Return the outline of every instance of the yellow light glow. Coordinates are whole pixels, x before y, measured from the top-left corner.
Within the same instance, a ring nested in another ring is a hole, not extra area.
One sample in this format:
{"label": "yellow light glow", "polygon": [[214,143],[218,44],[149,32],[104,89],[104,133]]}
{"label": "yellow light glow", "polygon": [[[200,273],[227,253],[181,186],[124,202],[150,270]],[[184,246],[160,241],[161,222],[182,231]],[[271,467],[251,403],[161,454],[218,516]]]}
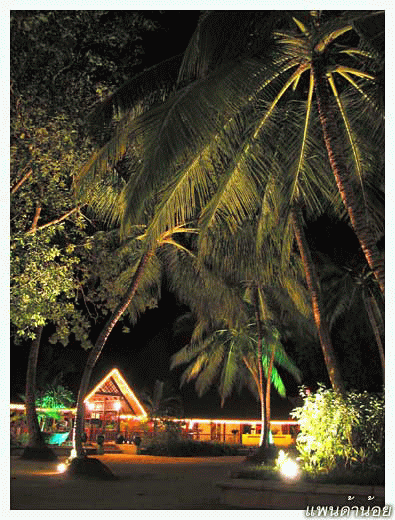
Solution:
{"label": "yellow light glow", "polygon": [[[174,421],[183,421],[187,423],[189,422],[189,426],[192,427],[194,423],[203,424],[211,424],[209,423],[218,424],[234,424],[259,425],[260,421],[255,420],[233,419],[202,419],[194,418],[190,419],[186,418],[184,419],[174,419]],[[278,420],[274,420],[269,423],[272,425],[294,425],[299,424],[294,420],[286,420],[282,421]]]}
{"label": "yellow light glow", "polygon": [[[15,404],[11,403],[10,406],[10,410],[18,410],[25,411],[25,405],[23,404]],[[60,408],[56,410],[63,413],[67,412],[76,413],[76,408]],[[45,412],[52,410],[49,408],[44,408],[38,407],[37,409],[36,407],[36,411]]]}
{"label": "yellow light glow", "polygon": [[285,478],[290,479],[294,479],[300,476],[300,471],[297,463],[293,460],[288,457],[284,450],[280,450],[279,455],[277,460],[277,464],[279,468],[281,473]]}
{"label": "yellow light glow", "polygon": [[111,377],[113,377],[124,396],[128,401],[134,403],[140,412],[140,416],[146,418],[147,414],[145,410],[138,400],[133,392],[120,373],[118,369],[115,368],[109,372],[94,388],[86,397],[83,402],[89,401],[92,396],[99,390],[101,386],[107,382]]}
{"label": "yellow light glow", "polygon": [[285,478],[293,479],[298,477],[300,473],[299,468],[296,462],[290,459],[287,459],[282,465],[280,470],[283,476],[287,477]]}
{"label": "yellow light glow", "polygon": [[57,468],[58,472],[63,473],[66,471],[67,467],[67,465],[63,463],[62,463],[57,466]]}
{"label": "yellow light glow", "polygon": [[75,448],[73,448],[70,453],[70,459],[76,458],[77,456],[77,452]]}

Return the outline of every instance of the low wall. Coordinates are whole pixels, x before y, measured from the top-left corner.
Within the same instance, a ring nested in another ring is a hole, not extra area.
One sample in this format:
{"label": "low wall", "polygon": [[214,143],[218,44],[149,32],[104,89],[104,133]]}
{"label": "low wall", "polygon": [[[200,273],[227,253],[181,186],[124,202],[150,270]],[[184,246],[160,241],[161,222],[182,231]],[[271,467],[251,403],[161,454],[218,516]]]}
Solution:
{"label": "low wall", "polygon": [[215,485],[221,489],[220,504],[247,509],[252,508],[258,508],[272,510],[305,510],[309,507],[325,506],[340,507],[369,507],[378,506],[383,507],[385,503],[384,487],[376,486],[341,485],[297,482],[291,483],[284,481],[241,479],[232,479],[216,483]]}

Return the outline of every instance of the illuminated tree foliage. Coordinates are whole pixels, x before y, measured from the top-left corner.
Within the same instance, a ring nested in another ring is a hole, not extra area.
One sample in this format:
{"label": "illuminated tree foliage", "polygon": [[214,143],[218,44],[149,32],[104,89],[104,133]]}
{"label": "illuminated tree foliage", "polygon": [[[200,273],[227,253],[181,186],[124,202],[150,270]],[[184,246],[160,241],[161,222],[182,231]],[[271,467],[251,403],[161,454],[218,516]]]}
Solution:
{"label": "illuminated tree foliage", "polygon": [[[305,219],[315,219],[329,210],[337,215],[346,214],[382,292],[384,288],[384,262],[377,243],[383,237],[383,128],[382,69],[383,13],[346,11],[222,12],[204,12],[185,52],[176,82],[162,92],[163,102],[153,102],[151,94],[159,89],[156,79],[144,98],[138,90],[139,78],[133,79],[97,109],[96,116],[108,125],[111,106],[117,126],[111,136],[84,167],[79,178],[81,194],[90,198],[92,186],[105,180],[116,165],[125,160],[127,182],[120,190],[118,204],[109,204],[107,209],[112,218],[121,220],[123,233],[127,234],[130,225],[151,218],[150,233],[152,244],[163,230],[197,220],[201,236],[225,228],[234,233],[248,221],[261,219],[260,234],[280,237],[282,263],[287,263],[296,241],[302,259],[323,354],[332,386],[342,394],[344,385],[323,311],[319,282],[305,234]],[[368,28],[375,20],[379,34],[374,38]]]}

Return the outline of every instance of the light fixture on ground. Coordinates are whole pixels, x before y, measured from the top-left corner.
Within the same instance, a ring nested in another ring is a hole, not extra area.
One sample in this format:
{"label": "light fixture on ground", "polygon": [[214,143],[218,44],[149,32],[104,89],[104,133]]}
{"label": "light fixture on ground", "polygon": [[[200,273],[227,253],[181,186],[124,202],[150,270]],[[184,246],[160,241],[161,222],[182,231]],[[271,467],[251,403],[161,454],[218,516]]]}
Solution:
{"label": "light fixture on ground", "polygon": [[282,450],[280,450],[278,458],[276,462],[280,472],[283,477],[290,480],[294,480],[300,476],[300,470],[298,465],[295,460],[290,459],[288,455]]}

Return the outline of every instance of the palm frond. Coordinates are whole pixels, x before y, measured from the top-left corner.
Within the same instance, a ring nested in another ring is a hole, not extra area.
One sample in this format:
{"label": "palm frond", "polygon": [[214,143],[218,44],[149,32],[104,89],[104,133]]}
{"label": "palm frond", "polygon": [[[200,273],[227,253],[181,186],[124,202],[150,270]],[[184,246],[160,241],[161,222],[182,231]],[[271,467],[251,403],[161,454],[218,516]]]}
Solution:
{"label": "palm frond", "polygon": [[109,127],[114,118],[122,118],[126,113],[130,114],[133,118],[136,117],[153,105],[159,102],[163,102],[173,89],[176,82],[177,76],[182,60],[181,54],[165,60],[137,74],[132,78],[123,84],[117,91],[102,102],[95,106],[88,118],[88,127],[92,135],[96,136]]}

